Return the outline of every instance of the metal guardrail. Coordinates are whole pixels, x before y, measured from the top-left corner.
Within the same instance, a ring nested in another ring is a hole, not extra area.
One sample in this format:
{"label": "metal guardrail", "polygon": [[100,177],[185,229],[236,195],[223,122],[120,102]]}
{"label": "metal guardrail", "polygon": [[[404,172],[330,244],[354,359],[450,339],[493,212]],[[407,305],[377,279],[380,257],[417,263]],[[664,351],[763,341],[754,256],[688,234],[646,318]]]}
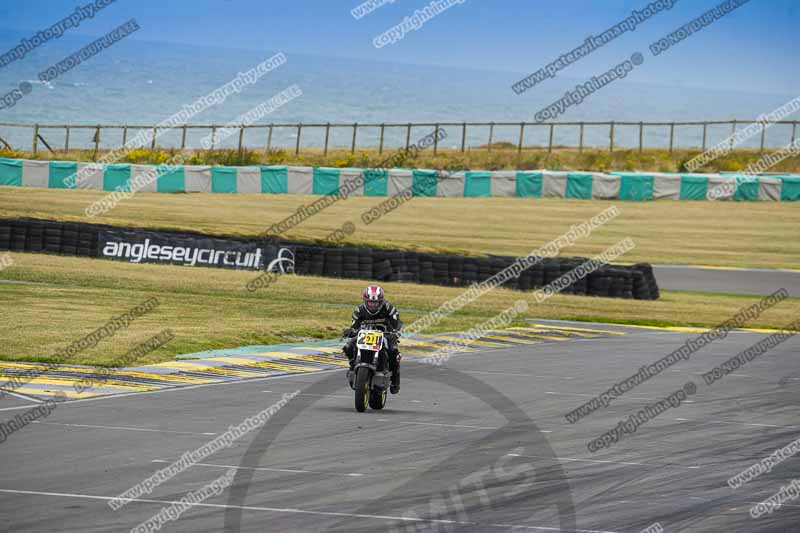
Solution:
{"label": "metal guardrail", "polygon": [[[549,128],[547,151],[552,152],[555,129],[563,127],[579,127],[578,151],[584,151],[584,130],[586,126],[608,126],[609,151],[613,153],[615,145],[615,128],[622,126],[638,126],[638,148],[640,153],[644,148],[644,127],[669,127],[669,150],[671,154],[675,143],[675,127],[690,126],[702,127],[702,150],[706,151],[708,126],[731,125],[731,135],[736,133],[737,125],[756,123],[758,121],[734,119],[718,121],[648,122],[614,121],[550,122],[468,122],[380,123],[278,123],[232,126],[239,130],[238,147],[240,153],[244,148],[244,131],[258,129],[267,130],[265,149],[271,149],[274,128],[296,128],[295,155],[300,153],[302,129],[316,128],[325,129],[324,155],[328,153],[331,128],[352,128],[351,153],[355,152],[359,128],[380,128],[379,153],[383,153],[386,128],[406,128],[405,145],[409,149],[411,141],[411,129],[415,127],[454,127],[461,128],[460,152],[466,151],[467,127],[489,127],[487,149],[491,152],[495,127],[519,127],[519,137],[516,147],[518,153],[522,153],[525,127]],[[72,125],[0,123],[0,128],[32,128],[32,150],[35,155],[38,151],[40,142],[51,152],[56,153],[42,134],[43,130],[54,129],[65,129],[64,151],[69,151],[70,131],[81,129],[96,130],[93,138],[94,150],[99,150],[102,130],[122,130],[121,148],[128,142],[128,130],[153,130],[150,148],[155,151],[159,132],[168,131],[153,125]],[[187,130],[211,130],[211,148],[215,149],[217,129],[232,128],[228,125],[207,125],[184,125],[174,129],[182,132],[180,150],[186,149]],[[783,124],[792,126],[790,143],[795,143],[798,121],[777,121],[770,124]],[[761,122],[760,153],[764,152],[766,126]],[[0,135],[0,142],[8,148],[12,147]],[[438,142],[436,138],[432,151],[437,154]]]}

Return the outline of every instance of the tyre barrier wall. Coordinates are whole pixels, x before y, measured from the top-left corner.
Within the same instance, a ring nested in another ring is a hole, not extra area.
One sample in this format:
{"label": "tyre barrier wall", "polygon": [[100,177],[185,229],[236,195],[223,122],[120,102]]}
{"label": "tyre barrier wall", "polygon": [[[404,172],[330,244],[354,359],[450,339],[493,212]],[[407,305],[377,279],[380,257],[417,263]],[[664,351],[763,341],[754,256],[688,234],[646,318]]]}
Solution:
{"label": "tyre barrier wall", "polygon": [[[224,243],[229,249],[244,246],[263,245],[292,251],[292,268],[282,268],[286,271],[302,275],[462,287],[485,280],[513,263],[517,257],[506,256],[472,257],[364,247],[341,247],[280,240],[263,241],[227,236],[211,236],[195,232],[121,227],[96,224],[74,223],[22,218],[0,219],[0,250],[56,254],[69,256],[102,257],[101,249],[105,244],[101,235],[112,232],[117,235],[157,236],[165,241]],[[562,290],[568,294],[651,300],[659,299],[659,289],[650,264],[639,264],[631,266],[606,265]],[[587,258],[547,258],[522,272],[520,276],[505,283],[504,288],[526,291],[542,288],[581,264]],[[204,264],[211,267],[238,268],[234,266]]]}
{"label": "tyre barrier wall", "polygon": [[[633,172],[572,172],[541,170],[531,171],[445,171],[413,169],[373,169],[276,166],[225,167],[219,166],[188,166],[160,167],[156,173],[152,165],[122,164],[105,165],[70,162],[23,160],[0,158],[0,185],[63,189],[76,188],[108,191],[252,193],[283,194],[335,194],[382,197],[399,195],[408,190],[415,196],[450,197],[511,197],[536,198],[614,199],[636,201],[663,199],[685,200],[800,201],[800,176],[782,175],[746,177],[735,174],[688,174]],[[72,178],[77,172],[82,176],[77,184]]]}

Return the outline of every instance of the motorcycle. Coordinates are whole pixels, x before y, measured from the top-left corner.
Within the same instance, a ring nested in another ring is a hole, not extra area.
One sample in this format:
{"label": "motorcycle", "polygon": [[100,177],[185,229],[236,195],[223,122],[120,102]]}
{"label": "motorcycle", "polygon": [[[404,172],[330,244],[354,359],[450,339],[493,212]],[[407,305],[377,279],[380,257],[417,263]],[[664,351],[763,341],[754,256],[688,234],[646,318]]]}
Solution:
{"label": "motorcycle", "polygon": [[358,412],[365,412],[367,404],[372,409],[379,410],[385,407],[387,399],[387,392],[391,384],[392,373],[388,368],[388,346],[387,335],[392,335],[396,333],[389,333],[375,325],[359,330],[356,335],[356,355],[353,370],[346,373],[351,387],[355,392],[355,407]]}

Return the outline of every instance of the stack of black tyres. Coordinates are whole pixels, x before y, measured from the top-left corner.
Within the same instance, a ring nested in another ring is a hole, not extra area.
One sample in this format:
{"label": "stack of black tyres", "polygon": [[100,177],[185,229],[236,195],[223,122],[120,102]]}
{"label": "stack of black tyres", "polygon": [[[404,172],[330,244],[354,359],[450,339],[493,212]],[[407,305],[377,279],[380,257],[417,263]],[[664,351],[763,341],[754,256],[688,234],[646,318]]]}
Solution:
{"label": "stack of black tyres", "polygon": [[359,277],[362,279],[373,279],[373,268],[374,262],[373,260],[372,249],[368,247],[362,247],[357,249],[359,269]]}
{"label": "stack of black tyres", "polygon": [[[587,295],[588,283],[585,275],[574,280],[572,284],[564,291],[568,293],[580,295]],[[562,275],[568,273],[587,261],[587,258],[577,257],[579,258],[572,258],[564,259],[561,264]]]}
{"label": "stack of black tyres", "polygon": [[344,254],[342,248],[328,248],[324,250],[324,264],[323,275],[326,277],[343,277],[343,260]]}
{"label": "stack of black tyres", "polygon": [[10,250],[13,251],[25,251],[26,241],[26,231],[27,227],[24,222],[15,222],[11,225]]}
{"label": "stack of black tyres", "polygon": [[561,275],[561,265],[559,261],[547,258],[542,261],[543,273],[543,285],[548,285],[553,282],[557,280]]}
{"label": "stack of black tyres", "polygon": [[10,224],[4,224],[0,221],[0,250],[9,250],[10,248],[11,237],[12,229]]}
{"label": "stack of black tyres", "polygon": [[311,253],[313,254],[313,258],[309,269],[311,275],[323,276],[324,272],[325,256],[325,252],[323,247],[319,246],[311,247]]}
{"label": "stack of black tyres", "polygon": [[531,287],[533,290],[541,288],[544,286],[544,268],[541,263],[537,263],[529,268],[528,271],[530,272],[531,282]]}
{"label": "stack of black tyres", "polygon": [[632,291],[633,287],[632,275],[628,269],[616,267],[605,267],[609,273],[611,281],[608,293],[609,297],[632,299],[633,297]]}
{"label": "stack of black tyres", "polygon": [[660,298],[660,291],[654,275],[652,265],[644,263],[640,264],[636,264],[631,267],[634,272],[640,272],[644,278],[639,281],[637,287],[636,278],[634,278],[634,298],[639,299],[649,299],[656,300]]}
{"label": "stack of black tyres", "polygon": [[391,262],[388,251],[380,249],[374,249],[372,253],[373,261],[373,276],[371,279],[382,281],[387,281],[391,278],[393,270],[392,262]]}
{"label": "stack of black tyres", "polygon": [[398,281],[410,283],[419,283],[420,262],[418,254],[411,252],[405,252],[401,254],[402,256],[402,263],[404,266],[402,270],[398,272]]}
{"label": "stack of black tyres", "polygon": [[349,279],[360,279],[360,260],[357,248],[342,248],[342,277]]}
{"label": "stack of black tyres", "polygon": [[431,254],[420,254],[419,259],[419,282],[425,284],[434,284],[436,278],[434,266],[435,256]]}
{"label": "stack of black tyres", "polygon": [[479,281],[479,276],[480,268],[478,259],[473,257],[465,257],[462,262],[463,282],[464,285],[470,285]]}
{"label": "stack of black tyres", "polygon": [[587,294],[591,296],[607,296],[611,285],[611,279],[608,272],[602,268],[590,273],[587,277]]}
{"label": "stack of black tyres", "polygon": [[50,253],[60,253],[62,229],[61,225],[49,224],[44,227],[44,242],[43,251]]}
{"label": "stack of black tyres", "polygon": [[31,221],[27,228],[26,242],[25,249],[32,252],[42,252],[44,248],[44,233],[45,225],[43,221],[37,221]]}
{"label": "stack of black tyres", "polygon": [[81,225],[78,230],[77,253],[79,255],[88,257],[95,256],[98,244],[98,232]]}
{"label": "stack of black tyres", "polygon": [[432,261],[433,268],[434,282],[437,285],[449,285],[449,265],[447,257],[438,254],[433,256]]}
{"label": "stack of black tyres", "polygon": [[[360,247],[338,247],[306,243],[274,242],[277,246],[293,248],[295,256],[295,270],[296,274],[368,280],[408,282],[462,287],[488,279],[514,263],[518,258],[506,256],[482,258]],[[105,226],[30,219],[0,219],[0,250],[39,252],[65,255],[97,257],[99,231]],[[638,264],[632,266],[606,265],[562,288],[561,293],[645,300],[655,300],[661,296],[651,264]],[[582,264],[585,258],[545,258],[506,282],[504,288],[528,291],[539,289],[555,281]],[[169,232],[194,237],[200,235],[187,232]]]}
{"label": "stack of black tyres", "polygon": [[307,252],[307,247],[303,246],[297,246],[293,251],[294,261],[295,259],[294,273],[301,275],[309,275],[309,256]]}
{"label": "stack of black tyres", "polygon": [[448,285],[455,286],[464,286],[463,279],[463,258],[459,256],[448,256]]}
{"label": "stack of black tyres", "polygon": [[60,253],[63,255],[77,255],[79,232],[79,225],[72,223],[65,223],[62,231],[61,242],[61,248]]}

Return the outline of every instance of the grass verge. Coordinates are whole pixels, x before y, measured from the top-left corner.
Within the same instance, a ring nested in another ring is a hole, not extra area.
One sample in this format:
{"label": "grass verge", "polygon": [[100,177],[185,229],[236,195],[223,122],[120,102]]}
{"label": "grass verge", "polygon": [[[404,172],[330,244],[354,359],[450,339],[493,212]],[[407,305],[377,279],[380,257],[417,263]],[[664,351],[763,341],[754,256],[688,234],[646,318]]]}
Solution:
{"label": "grass verge", "polygon": [[[349,197],[312,216],[282,236],[288,239],[321,241],[349,220],[355,224],[355,231],[344,243],[468,254],[525,255],[568,230],[571,225],[581,223],[614,204],[621,210],[620,216],[561,252],[567,256],[594,256],[629,236],[637,245],[619,261],[771,268],[800,268],[800,239],[794,238],[800,225],[800,206],[796,203],[677,201],[630,202],[591,200],[502,198],[432,198],[416,197],[369,225],[363,223],[360,215],[382,202],[383,198]],[[298,207],[313,202],[319,196],[197,193],[185,194],[139,193],[100,217],[87,218],[83,209],[107,194],[101,191],[0,187],[0,217],[21,216],[144,227],[186,229],[210,233],[254,237],[293,213]]]}
{"label": "grass verge", "polygon": [[[45,362],[66,362],[53,354],[105,324],[111,317],[124,312],[151,297],[159,298],[160,307],[134,321],[129,328],[68,360],[72,363],[108,365],[139,343],[168,328],[174,332],[176,339],[138,361],[138,365],[165,361],[183,353],[245,345],[279,343],[336,337],[348,324],[352,306],[358,302],[364,281],[292,276],[283,277],[268,288],[251,294],[244,287],[255,273],[199,268],[125,263],[91,259],[12,253],[14,264],[3,271],[2,278],[40,283],[36,285],[0,283],[0,305],[4,311],[0,326],[0,359]],[[442,321],[433,331],[465,330],[491,318],[523,297],[530,303],[529,317],[651,325],[714,326],[735,314],[739,309],[760,300],[755,296],[712,296],[663,291],[659,301],[642,301],[560,295],[537,305],[531,293],[497,289]],[[391,283],[384,286],[389,299],[400,308],[406,325],[443,302],[460,294],[462,289]],[[754,327],[777,328],[800,314],[800,298],[790,298],[769,310],[749,325]]]}

